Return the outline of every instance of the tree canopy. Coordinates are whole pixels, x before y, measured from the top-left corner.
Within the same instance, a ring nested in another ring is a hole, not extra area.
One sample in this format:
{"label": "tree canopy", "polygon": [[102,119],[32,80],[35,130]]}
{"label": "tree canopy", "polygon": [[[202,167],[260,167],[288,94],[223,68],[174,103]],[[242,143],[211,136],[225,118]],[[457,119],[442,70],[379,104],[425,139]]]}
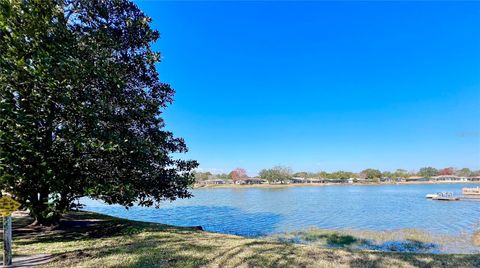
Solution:
{"label": "tree canopy", "polygon": [[430,177],[437,176],[439,172],[438,171],[438,170],[432,167],[423,167],[418,171],[417,175],[420,176],[428,178]]}
{"label": "tree canopy", "polygon": [[161,112],[173,101],[174,91],[168,84],[160,82],[155,65],[160,59],[159,53],[152,50],[151,44],[159,38],[159,33],[150,28],[150,19],[130,1],[112,0],[49,0],[29,1],[1,1],[0,18],[0,98],[0,187],[2,191],[10,193],[27,207],[38,222],[43,223],[56,219],[60,213],[69,208],[78,197],[87,196],[130,207],[135,203],[145,206],[158,205],[162,200],[191,197],[188,188],[194,181],[192,171],[197,165],[197,161],[174,159],[171,153],[185,153],[187,149],[184,140],[165,130]]}
{"label": "tree canopy", "polygon": [[361,172],[365,177],[366,179],[370,179],[370,180],[374,179],[378,179],[382,177],[382,172],[376,169],[374,169],[368,168],[370,169],[366,169]]}
{"label": "tree canopy", "polygon": [[269,169],[265,169],[261,170],[259,174],[261,178],[266,180],[270,182],[277,182],[284,183],[288,180],[292,178],[292,172],[290,168],[289,167],[281,166],[276,166],[274,167]]}
{"label": "tree canopy", "polygon": [[236,168],[228,174],[229,179],[235,181],[249,177],[247,175],[247,174],[246,170],[242,168]]}
{"label": "tree canopy", "polygon": [[469,168],[463,168],[459,170],[456,173],[456,175],[464,177],[466,177],[472,176],[476,173],[472,172]]}

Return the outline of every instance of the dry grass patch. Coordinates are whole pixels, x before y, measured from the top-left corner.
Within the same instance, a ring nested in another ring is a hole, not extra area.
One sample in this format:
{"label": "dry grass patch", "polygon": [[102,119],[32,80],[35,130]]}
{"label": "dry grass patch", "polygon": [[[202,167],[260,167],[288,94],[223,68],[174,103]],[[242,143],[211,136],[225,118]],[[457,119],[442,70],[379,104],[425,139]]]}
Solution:
{"label": "dry grass patch", "polygon": [[477,246],[480,246],[480,231],[478,231],[474,233],[472,239],[473,244]]}

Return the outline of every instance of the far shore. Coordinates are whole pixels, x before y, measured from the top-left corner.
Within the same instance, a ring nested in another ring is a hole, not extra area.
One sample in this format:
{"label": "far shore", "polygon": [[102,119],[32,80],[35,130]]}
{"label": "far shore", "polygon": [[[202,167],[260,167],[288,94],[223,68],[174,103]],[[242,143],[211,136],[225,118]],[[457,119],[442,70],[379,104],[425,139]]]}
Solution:
{"label": "far shore", "polygon": [[208,185],[200,184],[196,184],[192,187],[195,189],[216,188],[274,188],[297,187],[327,186],[371,186],[390,185],[394,185],[429,184],[465,184],[480,185],[480,182],[474,182],[470,181],[462,182],[442,182],[425,181],[421,182],[391,182],[377,183],[373,182],[369,183],[300,183],[278,184],[206,184]]}

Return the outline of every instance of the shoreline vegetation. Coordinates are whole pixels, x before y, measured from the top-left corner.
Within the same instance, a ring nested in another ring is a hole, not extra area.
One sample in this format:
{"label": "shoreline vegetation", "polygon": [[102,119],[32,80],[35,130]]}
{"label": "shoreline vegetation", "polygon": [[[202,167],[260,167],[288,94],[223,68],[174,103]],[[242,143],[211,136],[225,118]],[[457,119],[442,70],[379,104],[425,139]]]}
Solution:
{"label": "shoreline vegetation", "polygon": [[469,233],[464,233],[453,235],[432,233],[418,229],[408,228],[381,231],[346,229],[322,229],[314,227],[306,230],[275,234],[264,238],[276,241],[312,245],[327,248],[337,248],[359,250],[372,250],[390,252],[432,253],[441,254],[449,253],[466,254],[471,253],[480,254],[480,230]]}
{"label": "shoreline vegetation", "polygon": [[408,185],[415,184],[413,185],[444,184],[465,184],[480,185],[480,182],[472,181],[456,181],[452,182],[444,181],[412,181],[410,182],[363,182],[341,183],[296,183],[274,184],[267,184],[269,183],[261,184],[201,184],[197,183],[193,185],[193,189],[212,188],[271,188],[297,187],[323,186],[367,186],[390,185]]}
{"label": "shoreline vegetation", "polygon": [[338,185],[342,184],[355,185],[398,184],[451,183],[480,183],[480,171],[473,171],[468,168],[459,169],[452,167],[438,169],[431,167],[426,167],[422,168],[418,171],[409,171],[402,169],[398,169],[393,172],[369,168],[358,173],[349,171],[343,171],[327,172],[323,171],[315,172],[307,172],[303,171],[294,173],[290,167],[284,166],[276,166],[268,169],[262,169],[257,176],[253,177],[248,176],[246,170],[242,168],[237,168],[227,174],[226,173],[214,174],[210,172],[206,172],[194,171],[195,183],[196,187],[224,185],[229,188],[232,185],[267,185],[277,187],[281,187],[285,185]]}
{"label": "shoreline vegetation", "polygon": [[[49,229],[28,225],[34,220],[25,213],[14,213],[14,239],[13,248],[14,256],[46,254],[51,261],[41,267],[213,267],[386,267],[480,267],[480,254],[440,254],[385,252],[373,250],[359,250],[347,248],[327,248],[312,244],[300,244],[281,242],[277,240],[244,238],[239,236],[201,231],[196,228],[178,227],[160,224],[126,220],[95,213],[81,211],[65,214],[58,227]],[[348,235],[316,230],[310,230],[303,238],[314,241],[322,239],[339,244],[348,244],[359,239]],[[413,234],[414,239],[420,235]]]}

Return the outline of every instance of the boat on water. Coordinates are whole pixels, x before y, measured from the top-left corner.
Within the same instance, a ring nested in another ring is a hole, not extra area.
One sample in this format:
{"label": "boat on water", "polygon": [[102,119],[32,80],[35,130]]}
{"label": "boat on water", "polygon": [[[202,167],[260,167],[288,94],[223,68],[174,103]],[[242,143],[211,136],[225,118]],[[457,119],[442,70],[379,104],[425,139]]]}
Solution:
{"label": "boat on water", "polygon": [[433,198],[432,199],[432,200],[447,201],[457,201],[461,199],[459,197],[449,196],[451,197],[445,196],[438,196]]}
{"label": "boat on water", "polygon": [[456,201],[461,199],[459,197],[455,197],[452,192],[441,192],[443,193],[431,194],[427,194],[426,197],[427,198],[434,200],[445,201]]}

